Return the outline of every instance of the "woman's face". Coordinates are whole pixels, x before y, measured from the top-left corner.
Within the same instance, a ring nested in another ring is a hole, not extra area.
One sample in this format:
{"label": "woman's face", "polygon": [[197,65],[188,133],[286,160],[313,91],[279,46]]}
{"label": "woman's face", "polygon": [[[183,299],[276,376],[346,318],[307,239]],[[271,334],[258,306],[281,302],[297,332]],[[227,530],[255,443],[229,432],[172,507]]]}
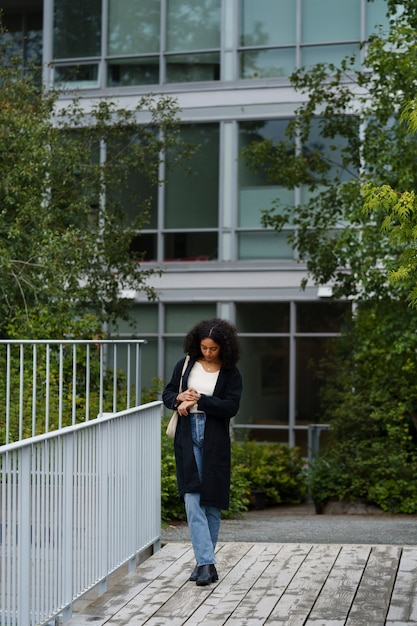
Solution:
{"label": "woman's face", "polygon": [[201,341],[200,346],[201,352],[204,358],[208,362],[215,362],[219,360],[220,354],[220,345],[214,341],[210,338],[206,338]]}

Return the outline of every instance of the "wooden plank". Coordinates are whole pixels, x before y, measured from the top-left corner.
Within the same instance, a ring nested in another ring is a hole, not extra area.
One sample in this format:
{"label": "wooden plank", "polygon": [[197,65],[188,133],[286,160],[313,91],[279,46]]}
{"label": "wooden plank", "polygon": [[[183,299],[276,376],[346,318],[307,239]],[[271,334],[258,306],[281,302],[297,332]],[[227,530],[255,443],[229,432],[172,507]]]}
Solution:
{"label": "wooden plank", "polygon": [[363,576],[361,581],[348,618],[345,626],[379,626],[384,625],[397,572],[398,565],[401,554],[401,546],[373,546],[369,558],[364,570]]}
{"label": "wooden plank", "polygon": [[[218,561],[217,566],[219,574],[219,582],[205,587],[199,587],[194,583],[189,582],[157,610],[146,624],[150,626],[153,624],[170,623],[174,623],[173,620],[182,619],[181,623],[187,623],[188,618],[192,619],[193,624],[205,623],[205,614],[210,611],[212,604],[211,598],[215,595],[219,586],[224,585],[224,581],[228,579],[230,571],[236,564],[241,562],[246,559],[248,552],[251,552],[254,548],[253,544],[247,543],[229,543],[220,545],[216,555]],[[223,614],[227,613],[227,606]],[[202,613],[199,610],[204,607]]]}
{"label": "wooden plank", "polygon": [[187,580],[194,565],[194,556],[190,543],[175,543],[171,542],[144,562],[132,573],[68,622],[66,626],[86,626],[93,622],[98,626],[221,626],[273,626],[417,626],[417,547],[321,544],[220,543],[217,551],[219,582],[205,587],[199,587]]}
{"label": "wooden plank", "polygon": [[[186,550],[183,546],[172,554],[167,566],[157,574],[158,566],[154,570],[155,557],[151,557],[147,562],[148,568],[146,582],[130,600],[107,621],[106,625],[119,626],[127,624],[145,624],[149,618],[157,612],[159,608],[181,588],[188,583],[189,576],[194,566],[194,556],[189,543]],[[164,558],[163,549],[157,553],[158,561]],[[142,564],[137,571],[142,569]],[[181,544],[170,544],[177,546]],[[205,600],[203,595],[201,601]]]}
{"label": "wooden plank", "polygon": [[387,624],[392,625],[402,622],[417,623],[417,549],[414,547],[405,547],[403,548],[393,592],[387,616]]}
{"label": "wooden plank", "polygon": [[284,624],[288,626],[303,626],[311,611],[316,599],[328,576],[331,569],[341,550],[341,546],[334,544],[330,545],[313,545],[311,550],[300,566],[294,577],[272,611],[265,624]]}
{"label": "wooden plank", "polygon": [[246,595],[248,591],[261,576],[280,548],[279,544],[254,543],[242,558],[238,560],[234,559],[234,563],[227,575],[220,581],[216,588],[204,604],[194,614],[187,624],[224,625],[225,615],[230,616]]}
{"label": "wooden plank", "polygon": [[308,544],[281,544],[279,550],[264,571],[248,591],[228,621],[228,626],[261,626],[266,620],[310,551],[312,546]]}
{"label": "wooden plank", "polygon": [[308,620],[307,624],[331,623],[332,619],[336,623],[340,623],[344,624],[348,616],[350,608],[356,593],[371,551],[371,547],[363,545],[348,545],[343,546],[333,566],[325,583],[320,591]]}

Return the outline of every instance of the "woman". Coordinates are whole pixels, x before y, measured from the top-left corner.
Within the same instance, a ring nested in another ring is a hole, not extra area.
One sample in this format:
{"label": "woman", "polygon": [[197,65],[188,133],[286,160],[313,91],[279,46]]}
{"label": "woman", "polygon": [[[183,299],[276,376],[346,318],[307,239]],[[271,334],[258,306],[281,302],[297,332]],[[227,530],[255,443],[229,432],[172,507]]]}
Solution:
{"label": "woman", "polygon": [[231,462],[230,457],[230,420],[238,411],[242,389],[242,379],[236,364],[239,358],[239,345],[235,328],[225,320],[213,319],[200,322],[186,336],[184,342],[184,352],[189,355],[189,362],[182,379],[183,392],[179,393],[181,374],[185,360],[181,359],[175,366],[171,380],[163,390],[163,402],[169,409],[177,409],[179,416],[174,442],[177,480],[179,495],[184,502],[196,563],[196,567],[189,578],[201,587],[219,579],[215,565],[215,551],[220,525],[221,511],[229,508]]}

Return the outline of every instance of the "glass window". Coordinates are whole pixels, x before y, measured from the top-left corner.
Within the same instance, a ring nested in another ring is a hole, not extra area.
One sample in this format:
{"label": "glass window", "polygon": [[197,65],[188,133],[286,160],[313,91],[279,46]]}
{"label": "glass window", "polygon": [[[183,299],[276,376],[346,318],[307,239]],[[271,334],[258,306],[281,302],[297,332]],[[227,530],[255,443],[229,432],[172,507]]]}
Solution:
{"label": "glass window", "polygon": [[6,8],[2,8],[1,21],[4,28],[0,34],[0,40],[7,43],[7,49],[1,52],[11,57],[15,55],[21,56],[22,60],[24,66],[33,65],[39,68],[42,64],[42,50],[43,46],[42,31],[42,16],[41,5],[39,10],[34,9],[30,11],[21,11],[17,14]]}
{"label": "glass window", "polygon": [[[265,157],[264,164],[255,170],[249,167],[243,155],[239,161],[239,193],[238,222],[239,228],[261,227],[261,217],[263,211],[270,209],[274,206],[279,211],[279,206],[295,206],[294,191],[276,183],[276,178],[279,167],[276,162],[274,144],[285,139],[285,133],[288,123],[288,119],[244,122],[239,124],[239,154],[253,144],[264,142],[265,150]],[[238,254],[240,259],[265,259],[270,258],[293,259],[293,248],[287,241],[288,232],[278,234],[265,229],[254,232],[239,232]]]}
{"label": "glass window", "polygon": [[360,65],[359,48],[359,44],[355,44],[336,45],[304,46],[301,50],[301,63],[303,66],[310,67],[319,63],[332,63],[337,66],[347,56],[357,55],[355,61],[354,67],[358,70]]}
{"label": "glass window", "polygon": [[158,53],[160,46],[160,0],[128,0],[109,0],[109,13],[108,55],[127,55],[149,53]]}
{"label": "glass window", "polygon": [[311,43],[333,41],[360,40],[361,30],[361,0],[302,0],[302,43]]}
{"label": "glass window", "polygon": [[[280,206],[292,206],[294,201],[294,191],[276,185],[272,185],[245,186],[239,190],[239,206],[238,225],[243,228],[258,227],[261,225],[262,212],[271,209],[274,205],[277,214],[281,213]],[[280,204],[275,203],[279,198]]]}
{"label": "glass window", "polygon": [[293,71],[295,67],[295,48],[283,48],[281,49],[270,49],[252,50],[244,51],[239,53],[240,67],[240,78],[245,79],[270,78],[273,77],[285,77],[290,75]]}
{"label": "glass window", "polygon": [[154,389],[155,383],[155,377],[157,376],[158,368],[158,342],[156,338],[150,338],[146,338],[147,343],[142,346],[142,380],[143,390],[150,389]]}
{"label": "glass window", "polygon": [[297,304],[297,332],[302,333],[339,333],[344,322],[346,314],[350,314],[352,304],[344,302],[301,302]]}
{"label": "glass window", "polygon": [[101,51],[101,0],[89,0],[89,3],[84,0],[61,0],[54,3],[53,57],[58,59],[63,58],[73,58],[99,56]]}
{"label": "glass window", "polygon": [[133,304],[129,312],[133,320],[134,325],[126,320],[120,319],[118,321],[117,329],[113,329],[111,325],[109,330],[110,334],[126,334],[130,335],[135,334],[138,338],[142,338],[142,334],[153,333],[157,334],[158,330],[158,304],[145,304],[141,305]]}
{"label": "glass window", "polygon": [[373,33],[377,32],[378,26],[382,26],[384,31],[387,31],[389,27],[389,20],[387,16],[387,0],[373,0],[373,2],[366,2],[366,32],[367,36]]}
{"label": "glass window", "polygon": [[236,303],[236,326],[239,333],[284,333],[289,332],[289,303],[285,302],[279,303],[270,302],[266,303],[255,302],[257,303]]}
{"label": "glass window", "polygon": [[[166,178],[167,182],[165,192],[165,229],[218,228],[219,168],[219,124],[197,124],[195,125],[186,125],[182,127],[181,137],[186,143],[196,146],[196,153],[184,164],[192,172],[188,175],[182,167],[178,166],[173,170],[168,171]],[[168,156],[168,161],[175,159],[175,155],[172,151]]]}
{"label": "glass window", "polygon": [[278,142],[285,140],[285,133],[289,120],[285,119],[278,120],[265,120],[239,123],[239,153],[252,144],[265,142],[265,160],[262,166],[255,169],[250,168],[243,156],[239,161],[239,214],[238,218],[239,224],[243,226],[249,222],[253,223],[253,213],[260,226],[259,220],[262,211],[271,207],[272,200],[281,199],[285,204],[294,205],[294,192],[281,185],[277,185],[276,180],[278,167],[275,161],[274,145]]}
{"label": "glass window", "polygon": [[[183,344],[183,338],[175,338],[169,337],[164,340],[164,361],[165,383],[169,382],[175,365],[184,355]],[[168,411],[164,406],[163,411]]]}
{"label": "glass window", "polygon": [[293,0],[241,0],[240,5],[240,45],[245,47],[250,46],[273,46],[291,44],[295,44],[296,32],[296,11],[297,3]]}
{"label": "glass window", "polygon": [[55,86],[65,88],[79,88],[96,87],[98,84],[98,64],[61,65],[54,66],[54,82]]}
{"label": "glass window", "polygon": [[242,356],[239,362],[239,366],[244,382],[244,389],[242,399],[242,408],[239,412],[239,423],[268,424],[273,425],[288,424],[289,408],[289,338],[254,338],[240,337]]}
{"label": "glass window", "polygon": [[296,388],[295,392],[296,408],[296,424],[307,424],[316,422],[320,407],[320,397],[319,393],[322,382],[317,378],[317,372],[321,359],[325,356],[326,338],[297,338],[296,343]]}
{"label": "glass window", "polygon": [[[349,151],[349,159],[352,155],[352,151],[345,137],[338,135],[331,137],[326,136],[322,131],[325,120],[321,118],[316,118],[312,124],[308,141],[304,144],[303,149],[306,155],[317,151],[327,163],[328,167],[327,176],[333,179],[337,177],[342,181],[347,181],[351,179],[353,175],[357,174],[349,162],[349,169],[344,168],[344,151]],[[358,118],[346,116],[346,122],[354,128],[356,127],[359,133]],[[359,166],[359,153],[357,161]]]}
{"label": "glass window", "polygon": [[179,0],[167,0],[167,24],[166,47],[167,51],[187,51],[220,48],[221,17],[221,0]]}
{"label": "glass window", "polygon": [[218,233],[204,232],[182,232],[176,233],[170,233],[165,235],[164,240],[164,261],[205,261],[216,260],[218,257]]}
{"label": "glass window", "polygon": [[165,306],[165,333],[180,333],[185,336],[198,322],[207,319],[211,319],[216,317],[216,304],[191,304],[189,302],[182,304],[171,304]]}
{"label": "glass window", "polygon": [[211,52],[209,53],[201,53],[177,55],[172,55],[166,56],[166,83],[181,82],[214,81],[220,79],[220,52]]}
{"label": "glass window", "polygon": [[108,86],[123,86],[140,85],[159,84],[159,57],[145,57],[141,59],[135,58],[136,59],[113,60],[109,60],[108,65],[108,71],[107,82]]}
{"label": "glass window", "polygon": [[130,250],[136,257],[140,261],[157,261],[158,257],[157,252],[157,233],[148,233],[141,231],[132,240],[130,246]]}
{"label": "glass window", "polygon": [[[295,47],[287,47],[295,44],[296,36],[296,3],[291,0],[244,0],[240,1],[240,45],[252,49],[239,52],[240,78],[249,79],[289,76],[295,67]],[[278,49],[278,45],[283,47]]]}
{"label": "glass window", "polygon": [[280,259],[285,260],[294,259],[294,248],[287,242],[288,232],[275,233],[265,229],[265,231],[247,232],[240,232],[238,235],[238,259],[243,260]]}

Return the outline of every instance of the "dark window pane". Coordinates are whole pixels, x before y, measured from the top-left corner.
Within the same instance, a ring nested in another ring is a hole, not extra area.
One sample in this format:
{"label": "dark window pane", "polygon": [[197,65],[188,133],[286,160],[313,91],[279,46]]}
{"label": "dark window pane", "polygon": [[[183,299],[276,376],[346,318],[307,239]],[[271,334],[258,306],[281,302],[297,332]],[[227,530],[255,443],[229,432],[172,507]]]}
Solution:
{"label": "dark window pane", "polygon": [[350,313],[352,304],[343,302],[307,302],[305,303],[297,303],[297,332],[306,333],[334,333],[340,332],[342,324],[344,323],[345,315]]}
{"label": "dark window pane", "polygon": [[17,55],[21,56],[23,66],[27,67],[31,65],[38,67],[42,66],[42,58],[43,40],[42,35],[43,23],[41,7],[42,5],[40,2],[40,10],[26,11],[21,10],[16,14],[16,10],[4,9],[2,12],[2,24],[5,30],[4,32],[0,33],[0,39],[7,43],[7,49],[3,51],[7,57],[1,61],[5,62],[9,55],[12,56]]}
{"label": "dark window pane", "polygon": [[320,389],[322,382],[318,379],[317,374],[318,369],[321,359],[324,357],[327,340],[323,338],[298,338],[296,341],[296,424],[303,424],[315,423],[317,421],[320,407],[319,396]]}
{"label": "dark window pane", "polygon": [[54,15],[53,54],[54,58],[73,58],[82,57],[99,56],[101,51],[101,0],[90,0],[87,2],[84,0],[56,0],[54,4]]}
{"label": "dark window pane", "polygon": [[289,303],[269,303],[264,304],[260,303],[236,303],[236,325],[239,333],[282,333],[289,332]]}
{"label": "dark window pane", "polygon": [[251,338],[241,337],[240,342],[242,350],[242,356],[239,362],[239,366],[244,382],[244,388],[241,408],[238,419],[239,423],[247,423],[273,425],[288,425],[289,405],[289,338]]}
{"label": "dark window pane", "polygon": [[167,56],[167,66],[166,70],[167,74],[167,83],[178,82],[187,82],[212,81],[220,79],[220,54],[216,52],[206,53]]}
{"label": "dark window pane", "polygon": [[142,59],[135,59],[119,61],[110,61],[108,65],[108,86],[126,86],[152,84],[158,84],[159,80],[159,57],[147,57]]}
{"label": "dark window pane", "polygon": [[133,238],[130,247],[131,250],[139,260],[148,261],[157,261],[157,238],[156,234],[139,233],[136,237]]}
{"label": "dark window pane", "polygon": [[[165,228],[173,229],[186,228],[217,228],[218,224],[219,168],[219,124],[192,124],[181,127],[181,139],[191,146],[196,147],[196,151],[191,158],[182,163],[190,170],[190,174],[185,173],[183,168],[178,166],[172,171],[167,172],[167,184],[165,190]],[[176,158],[175,150],[171,150],[168,156],[168,161],[172,162]],[[212,249],[208,252],[212,254]]]}
{"label": "dark window pane", "polygon": [[169,261],[205,261],[216,260],[218,256],[218,233],[201,232],[183,233],[174,233],[165,235],[165,247],[164,260]]}

